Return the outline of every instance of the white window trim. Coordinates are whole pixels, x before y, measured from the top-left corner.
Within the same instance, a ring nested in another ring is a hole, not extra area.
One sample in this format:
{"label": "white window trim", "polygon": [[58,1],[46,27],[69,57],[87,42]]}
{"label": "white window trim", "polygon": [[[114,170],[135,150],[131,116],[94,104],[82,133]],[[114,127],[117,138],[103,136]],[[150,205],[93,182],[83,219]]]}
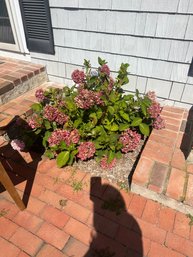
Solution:
{"label": "white window trim", "polygon": [[26,55],[26,54],[29,55],[29,51],[28,51],[26,42],[24,30],[21,13],[20,9],[19,2],[18,0],[5,0],[6,2],[7,7],[11,25],[14,37],[15,43],[15,44],[0,43],[0,48],[1,50],[12,51]]}

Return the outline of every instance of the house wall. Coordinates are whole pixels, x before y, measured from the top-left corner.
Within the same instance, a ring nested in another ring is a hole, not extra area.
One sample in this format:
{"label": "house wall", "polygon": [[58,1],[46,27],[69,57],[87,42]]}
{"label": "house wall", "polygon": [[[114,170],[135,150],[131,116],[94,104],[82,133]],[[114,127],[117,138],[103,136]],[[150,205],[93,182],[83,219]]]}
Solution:
{"label": "house wall", "polygon": [[130,64],[129,70],[130,74],[130,83],[124,88],[129,91],[134,91],[137,87],[142,94],[149,90],[154,90],[161,99],[164,104],[175,105],[185,107],[191,107],[193,103],[193,77],[187,76],[193,55],[193,0],[94,0],[49,0],[50,4],[55,46],[55,55],[50,55],[35,53],[31,53],[32,60],[37,63],[46,64],[50,80],[71,84],[71,74],[74,69],[81,67],[84,59],[89,59],[94,67],[97,67],[97,60],[98,56],[107,60],[111,70],[116,71],[122,62],[126,62]]}

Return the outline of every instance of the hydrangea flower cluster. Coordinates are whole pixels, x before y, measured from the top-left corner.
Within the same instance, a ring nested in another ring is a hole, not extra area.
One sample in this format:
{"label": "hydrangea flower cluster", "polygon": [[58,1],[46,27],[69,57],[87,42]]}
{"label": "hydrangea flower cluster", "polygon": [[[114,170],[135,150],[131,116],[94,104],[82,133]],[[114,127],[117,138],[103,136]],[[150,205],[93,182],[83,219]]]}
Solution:
{"label": "hydrangea flower cluster", "polygon": [[100,92],[94,92],[91,90],[86,89],[82,89],[78,92],[80,93],[74,98],[75,102],[78,107],[84,109],[88,109],[95,105],[102,105],[103,103],[102,99],[101,98],[102,93]]}
{"label": "hydrangea flower cluster", "polygon": [[33,115],[28,121],[28,125],[33,129],[40,128],[42,124],[43,119],[39,116],[37,114],[33,114]]}
{"label": "hydrangea flower cluster", "polygon": [[159,103],[157,102],[152,102],[151,106],[148,108],[148,112],[149,112],[151,118],[155,118],[155,120],[158,116],[159,114],[160,116],[161,111],[161,107]]}
{"label": "hydrangea flower cluster", "polygon": [[116,166],[116,158],[115,158],[109,163],[108,164],[108,160],[107,156],[106,156],[102,158],[100,162],[100,166],[104,169],[111,169]]}
{"label": "hydrangea flower cluster", "polygon": [[78,148],[78,153],[77,157],[84,161],[85,160],[89,159],[89,158],[93,157],[96,151],[95,146],[93,142],[87,141],[89,142],[81,142],[81,143]]}
{"label": "hydrangea flower cluster", "polygon": [[106,74],[104,75],[110,76],[110,70],[108,66],[109,65],[103,64],[100,68],[100,72]]}
{"label": "hydrangea flower cluster", "polygon": [[67,130],[58,129],[54,131],[53,131],[50,137],[49,136],[48,142],[51,147],[57,145],[58,145],[63,141],[65,142],[68,147],[71,143],[77,144],[79,142],[80,138],[80,137],[79,133],[77,129],[72,130],[71,132]]}
{"label": "hydrangea flower cluster", "polygon": [[77,69],[76,70],[75,69],[71,75],[72,80],[77,84],[81,84],[84,83],[85,79],[85,75],[84,71],[81,71]]}
{"label": "hydrangea flower cluster", "polygon": [[13,139],[15,140],[12,140],[10,144],[11,144],[12,148],[15,150],[20,151],[24,150],[25,146],[25,143],[21,140],[17,139]]}
{"label": "hydrangea flower cluster", "polygon": [[35,92],[35,96],[36,98],[39,102],[43,102],[44,101],[46,97],[45,98],[43,89],[39,89]]}
{"label": "hydrangea flower cluster", "polygon": [[160,115],[158,116],[157,117],[154,121],[153,123],[153,127],[158,130],[164,128],[165,128],[165,123],[162,117]]}
{"label": "hydrangea flower cluster", "polygon": [[162,117],[160,116],[162,108],[161,108],[160,104],[156,101],[156,97],[155,92],[151,91],[150,90],[147,94],[148,97],[152,102],[151,106],[148,109],[148,111],[150,115],[150,117],[154,119],[153,123],[153,127],[156,129],[161,129],[165,127],[165,123]]}
{"label": "hydrangea flower cluster", "polygon": [[44,108],[43,113],[43,117],[51,122],[55,121],[59,124],[62,125],[66,123],[68,121],[69,117],[65,114],[64,113],[59,111],[56,107],[50,105],[46,105]]}
{"label": "hydrangea flower cluster", "polygon": [[136,149],[139,144],[141,139],[141,135],[136,132],[137,131],[133,131],[130,129],[128,129],[124,131],[120,137],[120,139],[119,139],[123,146],[122,151],[124,153],[129,153],[127,152],[132,151]]}

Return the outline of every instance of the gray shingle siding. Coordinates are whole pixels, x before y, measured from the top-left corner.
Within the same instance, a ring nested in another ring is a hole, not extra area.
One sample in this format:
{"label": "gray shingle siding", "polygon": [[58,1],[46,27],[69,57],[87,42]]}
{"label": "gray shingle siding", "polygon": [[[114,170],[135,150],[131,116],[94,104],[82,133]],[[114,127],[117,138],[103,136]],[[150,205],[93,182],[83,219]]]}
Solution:
{"label": "gray shingle siding", "polygon": [[90,59],[93,67],[97,67],[97,57],[99,56],[107,60],[112,70],[116,71],[122,62],[128,62],[130,65],[129,69],[130,73],[130,84],[123,87],[129,91],[134,91],[137,87],[143,94],[148,90],[155,90],[158,96],[163,99],[166,103],[187,107],[193,105],[193,98],[191,92],[193,88],[193,78],[188,76],[188,71],[193,55],[193,0],[118,0],[70,0],[50,0],[51,13],[55,46],[55,56],[43,54],[31,53],[34,61],[46,64],[51,79],[70,83],[71,72],[76,68],[81,68],[84,59]]}

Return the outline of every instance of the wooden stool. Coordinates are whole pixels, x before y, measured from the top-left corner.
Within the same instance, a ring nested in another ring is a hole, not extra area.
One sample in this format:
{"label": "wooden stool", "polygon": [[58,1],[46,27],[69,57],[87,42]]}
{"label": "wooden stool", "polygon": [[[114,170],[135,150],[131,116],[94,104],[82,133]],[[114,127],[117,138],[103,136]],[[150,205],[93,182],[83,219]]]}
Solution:
{"label": "wooden stool", "polygon": [[[11,180],[6,171],[1,162],[0,163],[0,182],[9,193],[11,197],[12,197],[16,204],[20,209],[20,210],[24,210],[26,207],[20,197],[14,186],[14,185]],[[13,118],[14,117],[9,117],[0,128],[1,132],[2,131],[6,130],[6,127],[12,122]]]}

